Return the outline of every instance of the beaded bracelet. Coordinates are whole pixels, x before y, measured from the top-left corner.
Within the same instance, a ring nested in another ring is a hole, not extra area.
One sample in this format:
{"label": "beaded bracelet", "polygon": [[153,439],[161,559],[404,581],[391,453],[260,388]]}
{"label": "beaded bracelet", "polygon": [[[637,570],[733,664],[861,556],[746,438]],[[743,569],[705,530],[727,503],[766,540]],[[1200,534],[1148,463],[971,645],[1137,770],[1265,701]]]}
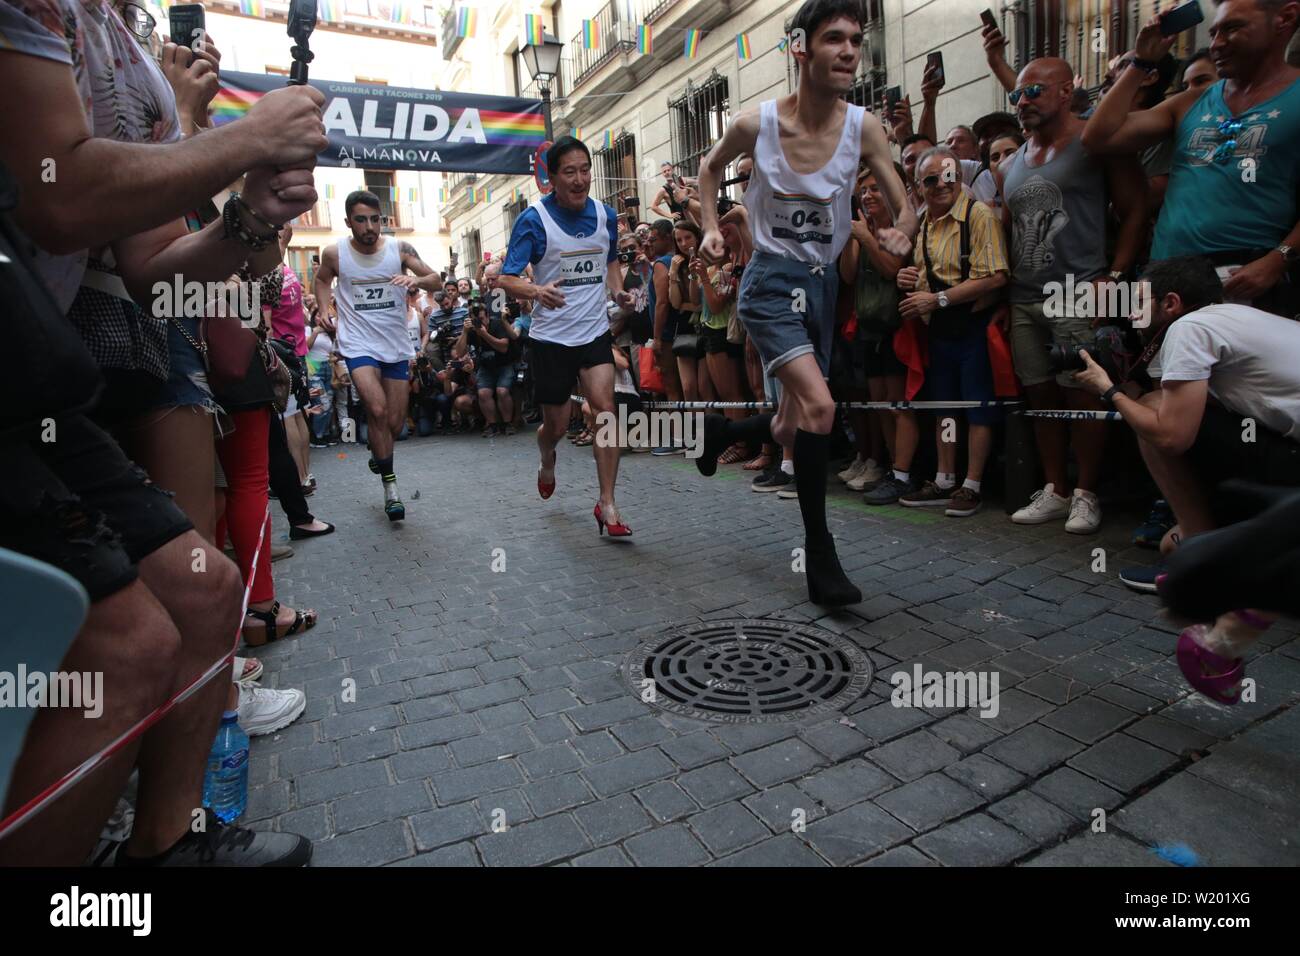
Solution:
{"label": "beaded bracelet", "polygon": [[[234,238],[255,252],[263,251],[271,242],[279,239],[279,230],[261,217],[244,202],[238,193],[232,191],[223,208],[222,214],[224,238]],[[266,225],[271,231],[270,236],[260,236],[254,233],[244,225],[239,213],[240,206],[248,211],[253,218]]]}

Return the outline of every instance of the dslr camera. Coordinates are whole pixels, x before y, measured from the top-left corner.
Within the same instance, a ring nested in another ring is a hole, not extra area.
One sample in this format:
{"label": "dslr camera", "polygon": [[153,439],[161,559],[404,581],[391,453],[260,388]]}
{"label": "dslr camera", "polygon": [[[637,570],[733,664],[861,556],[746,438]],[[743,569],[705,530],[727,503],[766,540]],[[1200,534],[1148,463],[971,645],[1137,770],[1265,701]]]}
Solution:
{"label": "dslr camera", "polygon": [[1072,372],[1083,371],[1087,364],[1080,352],[1086,350],[1093,360],[1104,370],[1114,383],[1120,384],[1127,380],[1132,370],[1134,356],[1125,341],[1124,332],[1119,326],[1107,325],[1096,329],[1093,343],[1079,342],[1062,345],[1053,344],[1048,347],[1049,364],[1055,372]]}

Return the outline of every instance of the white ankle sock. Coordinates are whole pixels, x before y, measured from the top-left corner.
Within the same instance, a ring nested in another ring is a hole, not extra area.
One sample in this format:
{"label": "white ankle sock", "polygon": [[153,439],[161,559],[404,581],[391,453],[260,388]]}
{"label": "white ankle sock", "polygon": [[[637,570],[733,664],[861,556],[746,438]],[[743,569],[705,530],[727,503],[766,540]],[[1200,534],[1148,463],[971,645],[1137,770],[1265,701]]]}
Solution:
{"label": "white ankle sock", "polygon": [[893,474],[896,479],[905,483],[910,481],[910,471],[901,471],[897,469],[894,469]]}
{"label": "white ankle sock", "polygon": [[955,473],[936,473],[935,483],[940,489],[945,490],[952,489],[955,485]]}
{"label": "white ankle sock", "polygon": [[791,460],[783,460],[780,467],[782,472],[787,475],[792,476],[794,475],[794,462]]}
{"label": "white ankle sock", "polygon": [[983,482],[968,478],[963,483],[963,487],[967,488],[978,493],[980,492],[982,483]]}

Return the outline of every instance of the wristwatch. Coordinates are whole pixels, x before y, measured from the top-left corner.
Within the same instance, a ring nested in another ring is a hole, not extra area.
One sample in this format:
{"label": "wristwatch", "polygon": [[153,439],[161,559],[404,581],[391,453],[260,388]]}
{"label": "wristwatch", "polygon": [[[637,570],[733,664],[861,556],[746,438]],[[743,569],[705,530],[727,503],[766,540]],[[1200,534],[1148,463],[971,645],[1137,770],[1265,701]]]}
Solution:
{"label": "wristwatch", "polygon": [[1108,274],[1111,280],[1118,282],[1122,280],[1124,276],[1124,272],[1120,270],[1111,270]]}
{"label": "wristwatch", "polygon": [[1120,390],[1117,386],[1113,385],[1103,393],[1100,397],[1102,401],[1109,405],[1113,406],[1116,394],[1120,393]]}
{"label": "wristwatch", "polygon": [[942,291],[937,294],[936,299],[939,308],[946,308],[950,305],[946,290]]}

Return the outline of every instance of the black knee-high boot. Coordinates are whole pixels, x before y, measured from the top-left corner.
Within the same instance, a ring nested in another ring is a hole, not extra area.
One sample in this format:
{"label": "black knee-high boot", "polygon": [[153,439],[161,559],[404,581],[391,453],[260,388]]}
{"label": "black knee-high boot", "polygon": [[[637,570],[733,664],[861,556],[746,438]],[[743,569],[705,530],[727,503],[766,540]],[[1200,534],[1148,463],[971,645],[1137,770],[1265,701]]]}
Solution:
{"label": "black knee-high boot", "polygon": [[858,603],[862,600],[861,592],[846,576],[840,564],[833,539],[826,525],[826,489],[830,436],[811,433],[801,429],[796,432],[794,447],[795,482],[805,529],[806,574],[810,601],[827,606],[839,606]]}

